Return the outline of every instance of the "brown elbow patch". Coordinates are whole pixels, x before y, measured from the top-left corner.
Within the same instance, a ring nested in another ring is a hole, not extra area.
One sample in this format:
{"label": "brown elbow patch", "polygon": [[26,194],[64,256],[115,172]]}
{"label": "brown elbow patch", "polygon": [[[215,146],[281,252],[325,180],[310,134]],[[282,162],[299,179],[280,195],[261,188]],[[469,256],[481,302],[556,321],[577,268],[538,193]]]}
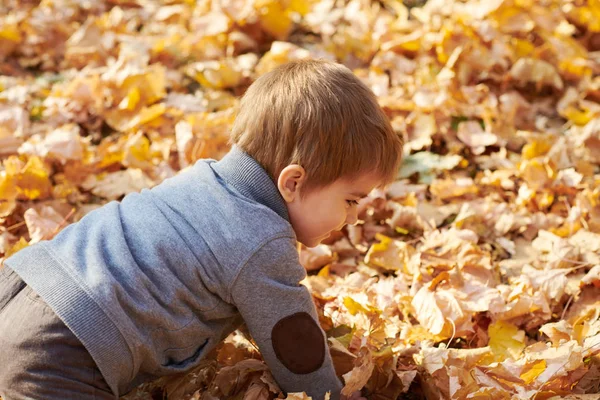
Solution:
{"label": "brown elbow patch", "polygon": [[325,354],[325,345],[323,335],[319,327],[313,318],[307,312],[299,312],[281,319],[275,325],[272,330],[272,343],[276,356],[283,365],[292,372],[298,374],[307,374],[318,370],[324,362]]}

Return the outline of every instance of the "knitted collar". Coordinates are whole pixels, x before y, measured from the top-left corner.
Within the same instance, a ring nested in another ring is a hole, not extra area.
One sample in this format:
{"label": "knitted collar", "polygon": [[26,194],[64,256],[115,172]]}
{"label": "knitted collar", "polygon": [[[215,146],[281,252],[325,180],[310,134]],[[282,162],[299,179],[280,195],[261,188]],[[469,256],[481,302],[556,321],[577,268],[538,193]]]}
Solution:
{"label": "knitted collar", "polygon": [[270,208],[283,218],[289,222],[289,216],[285,202],[274,182],[262,166],[248,154],[235,145],[233,145],[230,151],[219,161],[212,164],[213,170],[227,182],[237,189],[243,195]]}

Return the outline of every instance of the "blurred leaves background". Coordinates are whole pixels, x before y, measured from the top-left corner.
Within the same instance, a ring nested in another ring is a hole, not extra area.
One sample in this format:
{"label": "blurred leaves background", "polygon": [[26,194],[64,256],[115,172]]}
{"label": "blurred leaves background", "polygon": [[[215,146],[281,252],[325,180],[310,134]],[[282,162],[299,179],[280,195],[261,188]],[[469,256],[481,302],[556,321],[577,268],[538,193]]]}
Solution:
{"label": "blurred leaves background", "polygon": [[[0,260],[39,240],[50,239],[63,228],[104,203],[157,184],[204,157],[219,158],[228,151],[227,137],[240,96],[256,77],[289,60],[308,57],[332,59],[345,64],[374,91],[396,130],[405,137],[405,160],[396,182],[384,191],[374,191],[361,204],[361,224],[343,230],[315,249],[300,249],[300,261],[312,271],[304,284],[311,290],[329,340],[337,371],[346,384],[346,391],[361,389],[368,398],[528,399],[599,392],[600,291],[600,0],[443,0],[416,1],[314,0],[223,0],[219,1],[67,0],[30,1],[4,0],[0,6]],[[284,398],[247,334],[237,330],[201,366],[185,376],[165,378],[140,388],[128,398],[212,399],[217,398],[261,399]],[[302,399],[303,394],[290,394],[287,398]]]}

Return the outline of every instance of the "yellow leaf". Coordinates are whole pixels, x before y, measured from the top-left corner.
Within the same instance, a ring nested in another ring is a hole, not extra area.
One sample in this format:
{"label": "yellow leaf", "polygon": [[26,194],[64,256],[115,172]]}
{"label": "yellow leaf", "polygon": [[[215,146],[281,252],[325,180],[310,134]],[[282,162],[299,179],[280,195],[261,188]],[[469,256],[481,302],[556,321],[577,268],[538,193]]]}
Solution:
{"label": "yellow leaf", "polygon": [[144,135],[142,131],[138,131],[137,133],[129,137],[123,146],[123,158],[122,162],[124,166],[144,169],[152,167],[152,155],[150,149],[150,142],[146,136]]}
{"label": "yellow leaf", "polygon": [[527,384],[531,384],[541,373],[545,371],[546,367],[546,360],[540,360],[532,365],[530,369],[520,375],[520,378]]}
{"label": "yellow leaf", "polygon": [[117,149],[116,146],[111,146],[107,149],[103,149],[99,147],[97,152],[100,157],[97,166],[100,169],[102,169],[115,164],[119,163],[123,161],[124,153],[121,149]]}
{"label": "yellow leaf", "polygon": [[17,25],[11,24],[7,24],[1,27],[0,30],[0,39],[6,39],[15,42],[20,42],[22,37],[21,38],[21,34],[18,29]]}
{"label": "yellow leaf", "polygon": [[[407,35],[403,35],[396,38],[383,44],[381,48],[385,51],[392,51],[401,52],[405,51],[410,52],[416,52],[420,49],[421,45],[421,41],[423,37],[423,33],[420,31],[416,31],[412,33]],[[440,52],[444,54],[442,48],[440,48]],[[443,58],[445,55],[441,55],[437,57]]]}
{"label": "yellow leaf", "polygon": [[557,228],[553,228],[555,227],[549,229],[550,232],[556,235],[564,238],[569,237],[575,233],[583,227],[579,221],[574,221],[576,222],[567,222],[565,223],[561,226]]}
{"label": "yellow leaf", "polygon": [[395,240],[381,234],[377,234],[376,237],[380,242],[378,243],[374,243],[369,249],[365,257],[365,262],[388,270],[399,270],[406,266],[410,257],[415,252],[413,247],[403,242]]}
{"label": "yellow leaf", "polygon": [[476,195],[479,191],[479,189],[472,178],[463,178],[453,179],[447,178],[449,179],[436,179],[430,186],[430,192],[435,196],[443,200],[446,200],[454,197],[458,197],[468,195]]}
{"label": "yellow leaf", "polygon": [[526,160],[520,164],[519,171],[521,178],[525,180],[531,189],[536,190],[543,187],[550,182],[552,176],[552,172],[547,165],[543,163],[536,159],[531,160]]}
{"label": "yellow leaf", "polygon": [[76,185],[69,181],[64,181],[66,182],[56,184],[52,190],[52,197],[59,199],[67,199],[70,195],[80,193]]}
{"label": "yellow leaf", "polygon": [[438,285],[442,282],[450,279],[450,275],[447,271],[443,271],[438,275],[430,282],[428,287],[430,291],[434,291],[437,286]]}
{"label": "yellow leaf", "polygon": [[412,207],[416,207],[419,203],[419,201],[414,193],[409,193],[405,198],[400,201],[400,202],[403,206]]}
{"label": "yellow leaf", "polygon": [[134,87],[129,90],[129,91],[128,95],[121,101],[118,107],[121,109],[131,110],[135,109],[135,108],[139,102],[140,98],[140,92],[138,88]]}
{"label": "yellow leaf", "polygon": [[587,6],[573,6],[566,9],[569,17],[573,19],[579,25],[586,26],[589,31],[594,32],[600,32],[600,0],[588,0]]}
{"label": "yellow leaf", "polygon": [[558,65],[559,69],[563,74],[575,79],[584,77],[585,76],[591,76],[593,72],[592,68],[591,68],[587,59],[581,57],[570,59],[562,59]]}
{"label": "yellow leaf", "polygon": [[525,57],[531,54],[535,50],[535,46],[528,41],[513,37],[510,41],[516,55],[519,58]]}
{"label": "yellow leaf", "polygon": [[549,207],[549,206],[553,204],[555,197],[553,193],[549,191],[544,191],[544,192],[536,194],[535,196],[535,200],[537,204],[540,209],[545,209]]}
{"label": "yellow leaf", "polygon": [[16,185],[13,178],[6,173],[6,171],[0,171],[0,200],[12,201],[16,199],[17,195]]}
{"label": "yellow leaf", "polygon": [[289,10],[297,13],[303,16],[309,13],[312,6],[314,2],[313,0],[291,0],[289,6]]}
{"label": "yellow leaf", "polygon": [[[133,101],[138,102],[142,102],[144,105],[151,104],[163,98],[166,94],[166,71],[163,65],[155,64],[148,68],[146,73],[140,74],[133,74],[126,77],[121,84],[120,89],[123,93],[128,93],[119,106],[122,109],[134,109],[135,105],[128,108],[121,107],[124,101],[129,102]],[[130,96],[132,97],[125,101]]]}
{"label": "yellow leaf", "polygon": [[522,152],[522,157],[526,160],[530,160],[539,156],[546,154],[551,148],[551,144],[546,141],[541,141],[535,140],[523,147]]}
{"label": "yellow leaf", "polygon": [[4,167],[6,176],[14,179],[14,178],[21,170],[24,166],[23,161],[19,157],[15,156],[9,156],[3,163]]}
{"label": "yellow leaf", "polygon": [[30,115],[31,119],[36,120],[38,120],[42,118],[44,107],[43,105],[35,105],[31,107]]}
{"label": "yellow leaf", "polygon": [[578,341],[578,343],[582,344],[589,333],[590,327],[589,321],[595,319],[594,314],[594,308],[589,308],[585,313],[579,316],[573,321],[570,321],[573,327],[573,331],[572,338]]}
{"label": "yellow leaf", "polygon": [[152,106],[143,108],[130,122],[127,128],[129,129],[133,129],[139,126],[154,120],[162,115],[166,112],[166,106],[163,102]]}
{"label": "yellow leaf", "polygon": [[12,247],[8,248],[6,253],[5,256],[7,258],[11,256],[21,250],[29,246],[29,244],[25,238],[21,237],[17,243],[15,243]]}
{"label": "yellow leaf", "polygon": [[524,12],[519,6],[515,7],[510,5],[511,2],[501,2],[504,4],[497,8],[492,15],[495,22],[502,31],[509,32],[519,30],[523,32],[527,32],[534,28],[535,24],[526,12]]}
{"label": "yellow leaf", "polygon": [[345,307],[347,308],[351,315],[355,315],[359,312],[367,313],[370,311],[369,310],[359,303],[354,300],[350,297],[346,296],[343,301]]}
{"label": "yellow leaf", "polygon": [[318,273],[317,275],[320,277],[325,277],[325,278],[329,277],[330,273],[330,267],[331,266],[327,265],[321,269]]}
{"label": "yellow leaf", "polygon": [[525,332],[520,330],[513,324],[503,321],[497,321],[489,326],[488,333],[490,338],[489,345],[496,360],[499,361],[506,359],[508,357],[515,359],[519,358],[525,346]]}
{"label": "yellow leaf", "polygon": [[232,62],[207,61],[193,64],[189,67],[192,69],[191,74],[198,83],[205,87],[213,89],[222,89],[237,87],[243,77],[242,72],[235,68]]}
{"label": "yellow leaf", "polygon": [[450,54],[454,49],[450,46],[452,45],[451,40],[453,36],[453,31],[451,27],[446,25],[440,30],[440,35],[441,39],[435,48],[437,57],[440,63],[445,64],[449,60]]}
{"label": "yellow leaf", "polygon": [[260,23],[264,30],[279,40],[284,40],[290,33],[292,26],[292,21],[288,11],[284,9],[280,1],[272,0],[257,0],[255,3],[255,7],[259,15]]}
{"label": "yellow leaf", "polygon": [[154,102],[163,98],[166,94],[166,71],[164,66],[155,64],[150,70],[150,72],[144,75],[145,85],[141,88],[144,92],[144,94],[147,98],[147,104],[150,104]]}
{"label": "yellow leaf", "polygon": [[[385,255],[380,253],[386,253],[393,239],[378,233],[377,239],[381,241],[372,245],[365,257],[365,262],[380,266],[385,268],[385,264],[380,261]],[[384,261],[392,261],[389,264],[393,265],[397,263],[394,256],[393,258]],[[397,267],[392,269],[398,269]],[[381,257],[376,257],[378,255]]]}
{"label": "yellow leaf", "polygon": [[587,109],[582,111],[572,106],[568,106],[566,110],[563,111],[563,115],[575,124],[581,126],[585,125],[594,117],[594,113]]}
{"label": "yellow leaf", "polygon": [[51,193],[52,185],[49,178],[49,173],[40,158],[36,156],[32,156],[27,162],[21,171],[16,175],[15,180],[18,192],[31,200],[47,197]]}
{"label": "yellow leaf", "polygon": [[406,338],[407,343],[414,343],[418,341],[430,340],[434,342],[438,342],[448,338],[447,336],[443,335],[437,335],[433,334],[428,330],[421,325],[414,325],[407,329]]}

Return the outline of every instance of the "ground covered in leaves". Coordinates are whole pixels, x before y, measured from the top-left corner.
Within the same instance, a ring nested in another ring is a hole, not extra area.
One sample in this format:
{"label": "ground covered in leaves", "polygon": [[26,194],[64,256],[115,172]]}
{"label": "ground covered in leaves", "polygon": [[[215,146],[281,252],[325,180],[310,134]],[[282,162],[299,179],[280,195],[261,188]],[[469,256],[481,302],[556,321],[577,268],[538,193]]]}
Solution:
{"label": "ground covered in leaves", "polygon": [[[399,1],[286,0],[157,1],[143,0],[4,0],[0,7],[0,260],[37,241],[48,239],[93,209],[130,192],[158,184],[203,157],[219,158],[227,152],[227,138],[239,96],[257,76],[288,60],[309,57],[329,58],[346,64],[374,90],[396,129],[406,138],[405,161],[396,181],[387,190],[374,192],[361,204],[361,224],[344,230],[316,249],[301,249],[301,260],[312,272],[304,283],[313,293],[337,368],[349,392],[359,389],[370,399],[544,399],[569,393],[600,393],[600,0],[431,0],[423,7],[408,8]],[[252,399],[284,398],[253,344],[243,332],[235,332],[194,372],[143,386],[128,398],[211,399],[223,398]],[[303,399],[302,393],[287,398]]]}

